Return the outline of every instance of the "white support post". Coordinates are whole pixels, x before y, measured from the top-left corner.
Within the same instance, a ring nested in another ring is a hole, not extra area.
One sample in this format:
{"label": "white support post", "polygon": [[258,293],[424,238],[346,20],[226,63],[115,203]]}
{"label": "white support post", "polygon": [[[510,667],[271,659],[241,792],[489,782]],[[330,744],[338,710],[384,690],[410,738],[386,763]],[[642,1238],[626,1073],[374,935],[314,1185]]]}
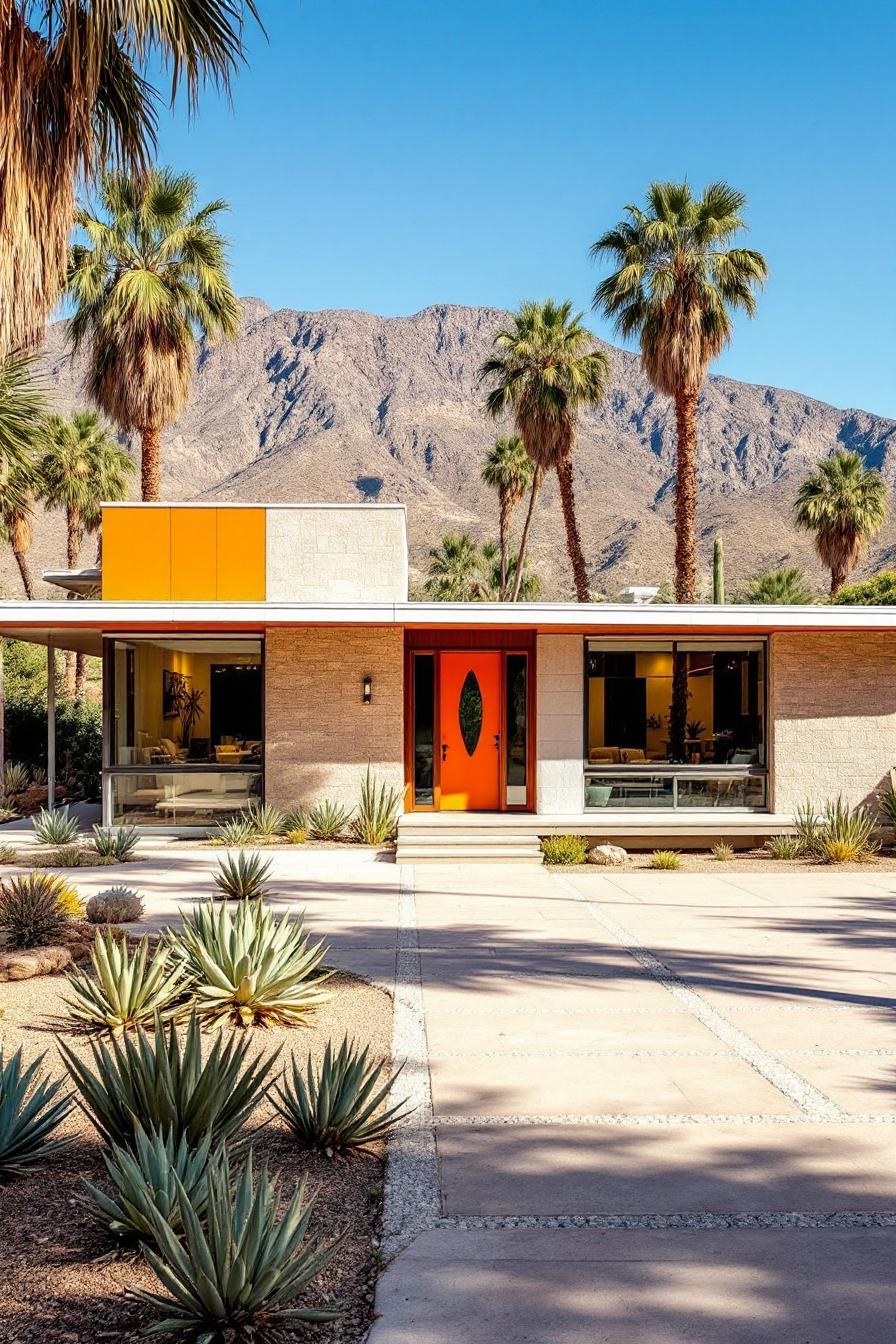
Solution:
{"label": "white support post", "polygon": [[55,807],[56,781],[56,727],[55,684],[55,650],[51,636],[47,646],[47,672],[48,676],[47,699],[47,777],[48,797],[47,802],[48,810],[53,811]]}

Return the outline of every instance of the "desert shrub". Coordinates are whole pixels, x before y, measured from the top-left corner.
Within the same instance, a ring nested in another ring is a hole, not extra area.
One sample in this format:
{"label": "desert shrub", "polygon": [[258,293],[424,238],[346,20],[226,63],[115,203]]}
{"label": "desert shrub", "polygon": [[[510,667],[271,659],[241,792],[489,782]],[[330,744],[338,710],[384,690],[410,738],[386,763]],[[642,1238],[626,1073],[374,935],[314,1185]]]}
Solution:
{"label": "desert shrub", "polygon": [[351,821],[352,834],[360,843],[376,846],[381,845],[395,835],[401,798],[400,790],[382,781],[378,784],[368,765],[361,789],[359,805]]}
{"label": "desert shrub", "polygon": [[284,833],[288,835],[290,831],[303,831],[307,833],[308,829],[308,814],[306,809],[301,806],[296,806],[286,810],[283,816]]}
{"label": "desert shrub", "polygon": [[250,827],[252,834],[267,838],[271,838],[283,833],[285,828],[283,813],[271,805],[252,802],[240,813],[240,818]]}
{"label": "desert shrub", "polygon": [[892,827],[896,827],[896,791],[892,787],[879,795],[878,802],[881,816],[886,819],[887,823]]}
{"label": "desert shrub", "polygon": [[818,810],[812,799],[807,799],[795,809],[794,816],[795,833],[799,841],[801,853],[807,857],[813,857],[817,852],[823,824],[819,817]]}
{"label": "desert shrub", "polygon": [[327,841],[333,841],[341,837],[350,818],[351,813],[350,809],[329,800],[324,800],[313,807],[308,817],[310,834],[316,839]]}
{"label": "desert shrub", "polygon": [[799,835],[784,834],[771,837],[765,842],[764,847],[773,859],[780,860],[794,860],[804,856],[807,852],[804,843]]}
{"label": "desert shrub", "polygon": [[226,905],[206,904],[185,917],[181,928],[172,937],[173,945],[185,958],[191,979],[196,1013],[216,1024],[227,1021],[236,1026],[304,1024],[312,1010],[328,997],[320,988],[330,975],[319,970],[327,949],[322,942],[311,943],[302,918],[287,913],[278,919],[259,901],[241,903],[233,913]]}
{"label": "desert shrub", "polygon": [[108,929],[97,932],[90,951],[91,972],[80,968],[70,973],[66,1005],[73,1020],[92,1028],[109,1030],[114,1034],[160,1019],[164,1021],[182,1014],[187,986],[187,976],[182,960],[176,956],[170,946],[160,943],[150,955],[149,940],[144,936],[131,955],[126,938],[117,931]]}
{"label": "desert shrub", "polygon": [[873,815],[863,806],[852,808],[839,797],[827,803],[824,810],[820,837],[818,843],[818,855],[825,863],[836,863],[859,860],[870,856],[878,848],[873,839],[875,821]]}
{"label": "desert shrub", "polygon": [[49,1081],[40,1076],[45,1055],[41,1055],[24,1069],[21,1048],[6,1061],[0,1046],[0,1183],[19,1174],[28,1166],[57,1151],[71,1141],[67,1138],[53,1139],[51,1134],[72,1107],[71,1094],[61,1093],[62,1080]]}
{"label": "desert shrub", "polygon": [[78,824],[76,819],[71,816],[66,806],[55,810],[42,809],[32,817],[32,826],[37,839],[45,845],[61,846],[71,844],[78,837]]}
{"label": "desert shrub", "polygon": [[16,800],[3,797],[0,800],[0,824],[14,820],[18,818],[20,814]]}
{"label": "desert shrub", "polygon": [[283,1209],[279,1180],[264,1168],[255,1178],[251,1150],[239,1175],[231,1173],[228,1162],[210,1164],[204,1194],[204,1213],[183,1190],[178,1190],[178,1213],[184,1229],[180,1237],[157,1208],[146,1206],[157,1248],[146,1248],[146,1258],[167,1293],[136,1290],[134,1295],[156,1310],[160,1318],[149,1330],[195,1341],[258,1341],[278,1339],[300,1322],[321,1322],[335,1319],[342,1313],[335,1307],[311,1306],[307,1300],[308,1285],[332,1260],[342,1239],[325,1246],[307,1234],[314,1201],[306,1201],[304,1181]]}
{"label": "desert shrub", "polygon": [[[100,798],[102,722],[101,706],[88,699],[75,700],[59,696],[56,705],[57,775],[78,796],[94,802]],[[7,746],[9,756],[27,767],[35,783],[46,783],[47,753],[46,659],[35,679],[16,679],[12,666],[8,669],[5,714]],[[20,645],[18,641],[8,641],[7,649]]]}
{"label": "desert shrub", "polygon": [[251,1038],[247,1036],[219,1033],[204,1059],[198,1018],[192,1014],[182,1041],[178,1036],[175,1023],[156,1022],[151,1033],[139,1027],[134,1033],[90,1043],[93,1069],[60,1040],[59,1047],[86,1113],[107,1145],[133,1146],[137,1124],[171,1135],[176,1144],[183,1135],[193,1149],[209,1136],[213,1145],[236,1136],[274,1081],[269,1078],[278,1056],[247,1058]]}
{"label": "desert shrub", "polygon": [[48,946],[62,935],[68,917],[59,901],[59,880],[48,874],[35,872],[11,877],[0,883],[0,925],[3,929],[9,946],[18,950]]}
{"label": "desert shrub", "polygon": [[40,766],[35,766],[31,768],[31,784],[40,788],[47,786],[48,782],[47,770]]}
{"label": "desert shrub", "polygon": [[15,864],[18,860],[18,852],[14,846],[9,844],[0,844],[0,865],[6,865]]}
{"label": "desert shrub", "polygon": [[285,835],[286,840],[293,845],[300,845],[307,842],[308,835],[307,830],[294,827],[289,829]]}
{"label": "desert shrub", "polygon": [[291,1073],[284,1073],[281,1086],[272,1093],[271,1100],[303,1147],[331,1154],[358,1148],[388,1137],[397,1123],[410,1110],[406,1101],[383,1108],[394,1080],[389,1077],[382,1062],[371,1063],[368,1046],[360,1051],[346,1036],[337,1052],[328,1042],[320,1068],[316,1069],[309,1053],[304,1077],[294,1057]]}
{"label": "desert shrub", "polygon": [[711,850],[712,857],[715,861],[722,862],[732,861],[735,857],[735,851],[732,846],[724,842],[720,842],[713,846]]}
{"label": "desert shrub", "polygon": [[89,898],[86,904],[86,918],[92,923],[101,925],[126,923],[139,920],[142,916],[144,909],[142,900],[136,892],[124,886],[114,886]]}
{"label": "desert shrub", "polygon": [[44,859],[42,866],[54,868],[70,868],[82,866],[86,857],[82,846],[78,844],[68,844],[60,846]]}
{"label": "desert shrub", "polygon": [[28,768],[21,763],[14,761],[7,761],[3,769],[2,784],[4,796],[12,797],[25,791],[30,783]]}
{"label": "desert shrub", "polygon": [[682,857],[679,851],[669,850],[654,850],[650,856],[649,867],[653,869],[670,871],[680,869],[682,865]]}
{"label": "desert shrub", "polygon": [[545,864],[552,866],[560,866],[584,864],[587,859],[588,844],[586,837],[575,835],[544,836],[541,841],[541,847]]}
{"label": "desert shrub", "polygon": [[255,833],[251,824],[247,821],[238,817],[218,824],[213,840],[229,847],[238,848],[251,843],[255,837]]}
{"label": "desert shrub", "polygon": [[842,605],[876,605],[885,606],[896,605],[896,571],[883,571],[868,579],[844,586],[839,591],[833,602]]}
{"label": "desert shrub", "polygon": [[178,1187],[183,1190],[199,1216],[204,1215],[207,1192],[208,1166],[213,1159],[211,1135],[207,1136],[192,1150],[182,1134],[176,1143],[170,1134],[163,1134],[151,1127],[147,1131],[137,1123],[132,1147],[113,1146],[101,1154],[113,1189],[107,1190],[84,1179],[87,1195],[83,1201],[94,1219],[114,1235],[123,1239],[153,1243],[155,1236],[149,1210],[154,1209],[176,1233],[182,1229],[178,1199]]}
{"label": "desert shrub", "polygon": [[248,853],[240,851],[233,855],[228,854],[219,860],[218,869],[214,879],[223,899],[250,900],[259,899],[269,893],[266,883],[270,875],[271,861],[258,853]]}
{"label": "desert shrub", "polygon": [[97,855],[122,863],[127,862],[133,855],[139,841],[139,834],[135,826],[105,827],[94,825],[92,843]]}
{"label": "desert shrub", "polygon": [[48,880],[55,885],[57,902],[64,915],[71,917],[83,917],[85,910],[84,904],[76,889],[62,876],[47,875]]}

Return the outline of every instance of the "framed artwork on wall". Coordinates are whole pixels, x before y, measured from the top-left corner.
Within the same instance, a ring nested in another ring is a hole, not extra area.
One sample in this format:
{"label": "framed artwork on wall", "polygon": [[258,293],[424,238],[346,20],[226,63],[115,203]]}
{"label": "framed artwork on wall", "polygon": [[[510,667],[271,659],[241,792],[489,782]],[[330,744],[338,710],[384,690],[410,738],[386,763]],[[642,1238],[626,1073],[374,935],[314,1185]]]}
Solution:
{"label": "framed artwork on wall", "polygon": [[179,710],[182,694],[189,689],[190,677],[186,675],[167,669],[162,670],[162,692],[163,718],[168,719],[179,717]]}

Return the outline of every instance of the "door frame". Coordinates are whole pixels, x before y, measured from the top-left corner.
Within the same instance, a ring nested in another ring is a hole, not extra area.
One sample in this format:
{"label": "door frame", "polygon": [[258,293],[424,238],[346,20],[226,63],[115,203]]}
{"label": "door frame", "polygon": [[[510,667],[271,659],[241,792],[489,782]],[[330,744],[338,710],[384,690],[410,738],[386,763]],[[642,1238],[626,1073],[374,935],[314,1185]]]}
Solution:
{"label": "door frame", "polygon": [[[498,652],[501,656],[499,686],[502,739],[499,772],[499,812],[534,813],[536,809],[535,787],[536,737],[536,649],[534,637],[526,640],[526,632],[512,632],[513,639],[499,631],[481,633],[480,637],[467,633],[461,638],[452,632],[421,631],[406,631],[404,678],[404,811],[434,813],[441,811],[441,752],[436,746],[441,740],[441,676],[439,655],[444,652],[469,653]],[[527,712],[526,805],[506,804],[506,741],[507,657],[514,654],[527,657]],[[428,655],[434,657],[434,711],[433,804],[416,804],[414,794],[414,693],[413,660],[416,655]]]}

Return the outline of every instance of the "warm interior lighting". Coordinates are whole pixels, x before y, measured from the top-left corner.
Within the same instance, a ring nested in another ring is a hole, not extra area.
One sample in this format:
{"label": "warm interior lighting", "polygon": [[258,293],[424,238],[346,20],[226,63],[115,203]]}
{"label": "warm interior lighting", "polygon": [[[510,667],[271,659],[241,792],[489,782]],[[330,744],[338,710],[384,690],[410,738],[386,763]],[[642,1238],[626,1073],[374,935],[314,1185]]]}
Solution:
{"label": "warm interior lighting", "polygon": [[369,675],[365,675],[362,681],[362,700],[364,705],[369,705],[372,700],[372,677]]}

